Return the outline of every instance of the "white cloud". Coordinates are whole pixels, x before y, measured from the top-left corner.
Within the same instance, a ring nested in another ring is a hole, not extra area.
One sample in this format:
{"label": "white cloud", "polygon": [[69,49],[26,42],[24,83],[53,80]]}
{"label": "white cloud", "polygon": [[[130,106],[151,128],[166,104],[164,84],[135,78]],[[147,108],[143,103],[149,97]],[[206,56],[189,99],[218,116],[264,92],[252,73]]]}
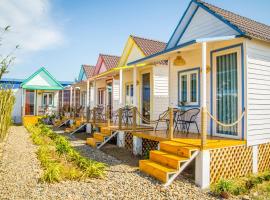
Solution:
{"label": "white cloud", "polygon": [[51,14],[51,9],[50,0],[0,0],[0,27],[4,27],[10,24],[11,28],[11,31],[4,35],[3,46],[0,51],[0,52],[6,49],[9,49],[19,43],[22,52],[32,52],[54,47],[63,44],[64,40],[63,34],[57,24],[52,20]]}

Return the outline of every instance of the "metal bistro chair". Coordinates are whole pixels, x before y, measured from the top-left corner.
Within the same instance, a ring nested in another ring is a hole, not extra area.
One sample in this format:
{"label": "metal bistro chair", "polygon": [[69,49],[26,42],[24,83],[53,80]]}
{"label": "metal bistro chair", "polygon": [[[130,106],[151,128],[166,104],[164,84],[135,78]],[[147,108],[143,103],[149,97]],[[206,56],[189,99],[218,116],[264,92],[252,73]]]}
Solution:
{"label": "metal bistro chair", "polygon": [[178,131],[179,129],[178,125],[182,126],[182,130],[186,130],[186,134],[188,135],[191,124],[195,124],[197,131],[199,134],[199,130],[197,122],[198,114],[200,113],[200,109],[196,108],[193,108],[188,110],[180,112],[176,117],[175,122],[175,127]]}
{"label": "metal bistro chair", "polygon": [[132,124],[133,113],[132,112],[132,107],[130,106],[125,106],[123,110],[123,115],[122,119],[124,124],[127,126],[130,124]]}
{"label": "metal bistro chair", "polygon": [[105,109],[103,105],[98,105],[96,108],[96,112],[97,120],[103,121],[104,119],[105,121]]}
{"label": "metal bistro chair", "polygon": [[167,130],[168,132],[169,126],[169,112],[168,114],[169,110],[168,109],[166,110],[162,113],[160,114],[157,120],[157,121],[154,131],[156,131],[160,122],[165,122],[167,126],[166,132]]}

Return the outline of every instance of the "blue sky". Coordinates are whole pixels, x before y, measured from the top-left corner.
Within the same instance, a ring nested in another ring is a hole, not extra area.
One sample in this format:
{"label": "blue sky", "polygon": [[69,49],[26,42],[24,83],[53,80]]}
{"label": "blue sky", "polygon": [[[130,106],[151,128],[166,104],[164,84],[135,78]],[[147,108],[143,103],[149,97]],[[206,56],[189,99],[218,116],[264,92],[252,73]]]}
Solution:
{"label": "blue sky", "polygon": [[[10,69],[10,73],[5,77],[20,78],[25,78],[42,66],[46,67],[58,80],[73,80],[78,75],[81,64],[88,64],[95,65],[99,53],[103,53],[115,55],[121,55],[123,48],[128,37],[131,34],[167,42],[189,2],[189,0],[138,0],[134,1],[130,0],[68,0],[1,0],[0,5],[0,26],[11,25],[12,27],[11,32],[5,35],[2,49],[0,49],[0,53],[3,54],[4,50],[12,48],[12,45],[20,44],[21,48],[15,53],[16,61]],[[270,17],[269,13],[270,1],[266,0],[255,1],[251,0],[207,0],[207,2],[248,17],[266,24],[270,25]]]}

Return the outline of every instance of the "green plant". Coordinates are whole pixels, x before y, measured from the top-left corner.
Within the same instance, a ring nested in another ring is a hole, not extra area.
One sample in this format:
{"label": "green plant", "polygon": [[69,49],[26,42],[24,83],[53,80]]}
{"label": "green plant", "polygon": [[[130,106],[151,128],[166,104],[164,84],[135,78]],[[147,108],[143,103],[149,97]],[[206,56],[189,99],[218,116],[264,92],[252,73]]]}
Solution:
{"label": "green plant", "polygon": [[61,176],[61,168],[62,168],[60,164],[56,163],[50,163],[47,167],[41,179],[43,181],[51,183],[54,182],[58,182],[62,179]]}
{"label": "green plant", "polygon": [[221,180],[216,183],[218,184],[215,184],[212,188],[212,190],[215,194],[220,196],[224,198],[228,198],[234,186],[233,187],[233,182],[230,180],[221,179]]}
{"label": "green plant", "polygon": [[97,162],[81,156],[70,144],[68,140],[64,137],[57,134],[40,122],[35,125],[27,125],[26,128],[31,134],[31,138],[35,144],[39,145],[37,153],[38,158],[40,161],[42,166],[45,170],[41,180],[51,183],[66,179],[72,180],[76,179],[96,177],[94,178],[104,177],[106,165],[103,163]]}
{"label": "green plant", "polygon": [[70,152],[71,150],[71,146],[70,146],[68,141],[63,136],[59,136],[61,137],[57,137],[55,140],[56,146],[56,152],[60,155],[66,154]]}

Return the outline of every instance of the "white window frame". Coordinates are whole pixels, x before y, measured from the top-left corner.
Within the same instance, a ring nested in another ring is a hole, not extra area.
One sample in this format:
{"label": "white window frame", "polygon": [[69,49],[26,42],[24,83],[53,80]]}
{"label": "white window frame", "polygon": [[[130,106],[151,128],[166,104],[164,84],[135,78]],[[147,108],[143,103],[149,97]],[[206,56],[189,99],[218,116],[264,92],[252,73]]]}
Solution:
{"label": "white window frame", "polygon": [[[44,107],[45,106],[49,106],[50,107],[54,106],[54,93],[50,92],[44,92],[46,93],[42,93],[42,106]],[[52,97],[52,102],[53,103],[49,104],[49,95],[53,96]],[[47,95],[47,104],[43,104],[45,103],[44,100],[44,96]]]}
{"label": "white window frame", "polygon": [[[103,88],[99,88],[98,91],[98,105],[104,105],[105,107],[105,98],[106,100],[105,95],[105,89]],[[103,96],[102,94],[103,92]]]}
{"label": "white window frame", "polygon": [[[190,69],[181,71],[178,72],[178,86],[179,84],[178,91],[178,105],[181,106],[180,102],[182,101],[182,95],[181,91],[182,87],[182,76],[186,75],[187,77],[187,100],[185,106],[200,106],[200,69],[198,68],[194,68]],[[196,89],[197,87],[196,94],[196,102],[191,102],[191,76],[192,74],[196,74],[197,81],[196,82]]]}

